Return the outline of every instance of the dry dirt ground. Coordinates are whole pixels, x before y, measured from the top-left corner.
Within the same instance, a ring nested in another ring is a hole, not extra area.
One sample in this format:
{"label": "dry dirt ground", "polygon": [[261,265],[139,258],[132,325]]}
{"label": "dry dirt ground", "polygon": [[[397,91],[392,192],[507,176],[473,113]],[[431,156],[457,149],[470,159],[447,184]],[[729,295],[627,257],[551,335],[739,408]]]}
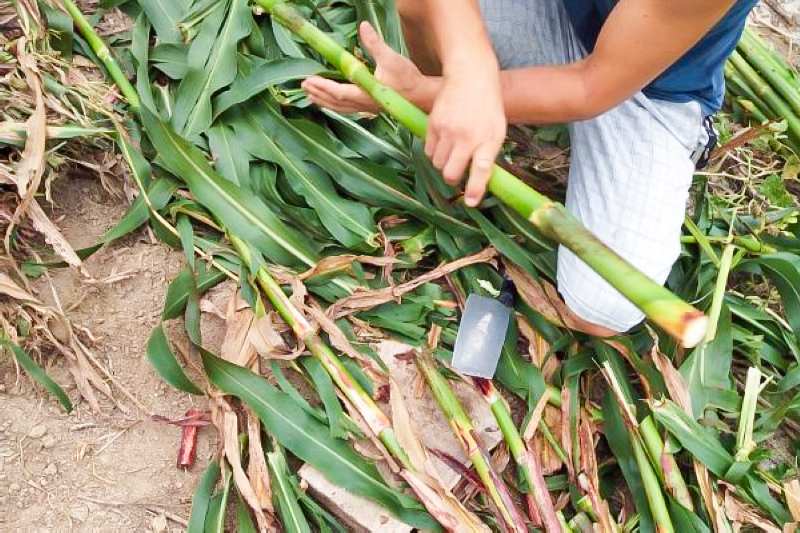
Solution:
{"label": "dry dirt ground", "polygon": [[[178,470],[175,465],[180,439],[180,428],[151,420],[116,389],[113,396],[128,410],[127,414],[100,396],[104,412],[95,414],[86,403],[81,401],[63,362],[55,359],[48,373],[65,388],[76,405],[72,414],[64,414],[52,396],[33,386],[27,376],[18,377],[9,359],[0,361],[0,531],[182,531],[180,520],[188,517],[193,486],[217,444],[213,429],[200,428],[198,458],[193,471]],[[174,391],[159,380],[150,367],[144,349],[152,328],[158,323],[167,284],[182,268],[183,255],[161,244],[153,244],[145,231],[140,231],[96,253],[85,265],[98,280],[115,273],[128,273],[131,277],[114,283],[89,286],[79,281],[73,270],[51,271],[53,284],[71,321],[89,329],[98,340],[93,352],[123,386],[151,412],[178,419],[192,406],[203,407],[204,400]],[[123,215],[126,203],[103,190],[98,180],[66,178],[56,183],[52,217],[75,248],[90,246]],[[37,281],[38,296],[48,302],[53,300],[45,280]]]}

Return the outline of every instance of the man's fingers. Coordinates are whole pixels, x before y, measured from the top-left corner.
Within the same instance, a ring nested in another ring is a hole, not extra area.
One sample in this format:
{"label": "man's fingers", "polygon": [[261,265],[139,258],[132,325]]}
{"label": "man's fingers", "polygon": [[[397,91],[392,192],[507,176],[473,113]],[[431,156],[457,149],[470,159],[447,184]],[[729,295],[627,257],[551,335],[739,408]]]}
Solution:
{"label": "man's fingers", "polygon": [[465,192],[465,204],[469,207],[477,207],[484,195],[494,166],[495,159],[499,149],[491,145],[483,145],[474,152],[471,163],[470,169],[470,173]]}
{"label": "man's fingers", "polygon": [[451,152],[447,161],[442,169],[442,174],[445,181],[451,185],[455,185],[460,182],[469,163],[470,157],[469,151],[457,145],[456,145]]}
{"label": "man's fingers", "polygon": [[378,64],[385,58],[388,53],[397,53],[382,40],[370,23],[363,20],[359,27],[359,34],[361,42],[366,50],[370,53],[377,64]]}
{"label": "man's fingers", "polygon": [[426,156],[430,159],[432,159],[438,142],[438,136],[434,128],[429,127],[426,135],[424,147],[424,152]]}
{"label": "man's fingers", "polygon": [[373,112],[377,111],[377,105],[362,89],[352,84],[344,84],[316,76],[305,79],[301,86],[308,94],[314,104],[342,112],[353,112],[366,111]]}
{"label": "man's fingers", "polygon": [[434,167],[441,171],[444,169],[446,163],[449,161],[451,153],[454,147],[454,145],[451,139],[447,137],[440,137],[440,138],[436,146],[431,160]]}

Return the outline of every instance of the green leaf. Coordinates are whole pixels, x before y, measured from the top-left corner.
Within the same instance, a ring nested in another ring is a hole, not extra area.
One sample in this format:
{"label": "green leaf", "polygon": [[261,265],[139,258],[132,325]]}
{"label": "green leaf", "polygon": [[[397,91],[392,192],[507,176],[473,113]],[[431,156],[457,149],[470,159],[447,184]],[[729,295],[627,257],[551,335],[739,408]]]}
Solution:
{"label": "green leaf", "polygon": [[236,78],[227,90],[213,99],[214,119],[235,105],[244,102],[276,85],[292,81],[302,80],[310,76],[323,73],[327,71],[325,67],[316,61],[308,59],[285,58],[261,64],[245,76]]}
{"label": "green leaf", "polygon": [[178,80],[184,78],[189,68],[187,61],[188,48],[185,44],[169,43],[162,43],[153,48],[150,57],[154,67],[159,69],[172,79]]}
{"label": "green leaf", "polygon": [[22,368],[28,375],[56,397],[66,412],[69,413],[72,411],[72,405],[68,396],[62,388],[49,377],[39,365],[18,346],[10,341],[4,339],[0,339],[0,348],[5,348],[11,351],[14,357]]}
{"label": "green leaf", "polygon": [[197,202],[209,209],[227,230],[243,239],[260,251],[273,262],[284,265],[304,265],[312,268],[317,262],[316,252],[310,248],[307,239],[278,219],[262,201],[236,187],[213,170],[200,151],[180,137],[158,117],[143,108],[141,115],[151,142],[159,151],[161,161],[168,170],[185,181]]}
{"label": "green leaf", "polygon": [[214,496],[210,499],[203,529],[203,533],[224,533],[229,496],[232,485],[232,471],[229,469],[224,483],[223,492]]}
{"label": "green leaf", "polygon": [[169,344],[163,324],[159,324],[152,332],[146,348],[147,356],[151,364],[162,379],[175,388],[181,391],[197,395],[203,395],[202,390],[197,387],[186,375],[181,366],[178,362]]}
{"label": "green leaf", "polygon": [[247,153],[242,151],[240,145],[241,141],[237,139],[232,129],[223,123],[217,123],[206,132],[209,142],[209,146],[214,162],[214,168],[225,178],[237,186],[249,189],[250,159]]}
{"label": "green leaf", "polygon": [[237,56],[236,48],[239,41],[247,36],[251,30],[251,15],[247,0],[230,0],[230,5],[220,29],[219,14],[224,10],[217,10],[203,21],[200,32],[191,45],[188,56],[189,69],[175,92],[175,106],[172,115],[172,125],[186,138],[193,138],[198,134],[205,131],[212,123],[212,112],[211,99],[213,94],[232,82],[237,72]]}
{"label": "green leaf", "polygon": [[182,43],[182,36],[179,28],[179,24],[187,14],[191,0],[136,0],[149,20],[153,25],[159,38],[162,43]]}
{"label": "green leaf", "polygon": [[278,135],[281,146],[296,157],[312,162],[326,170],[337,183],[352,196],[377,207],[393,207],[412,214],[427,222],[438,225],[452,232],[462,234],[471,234],[476,232],[471,226],[416,199],[394,170],[365,161],[359,161],[346,156],[351,151],[327,131],[317,124],[305,119],[286,120],[277,110],[261,101],[257,112],[253,112],[265,129],[274,135]]}
{"label": "green leaf", "polygon": [[713,390],[726,390],[732,388],[731,373],[731,368],[733,361],[733,343],[731,321],[731,313],[726,303],[723,302],[718,323],[717,333],[713,341],[707,344],[703,342],[691,352],[689,356],[680,367],[680,371],[687,383],[692,404],[692,411],[697,419],[703,416]]}
{"label": "green leaf", "polygon": [[501,231],[477,209],[467,209],[467,212],[472,219],[476,221],[481,230],[489,241],[503,256],[535,278],[538,278],[538,273],[527,251],[506,234]]}
{"label": "green leaf", "polygon": [[286,395],[276,390],[264,379],[248,370],[225,361],[201,349],[204,366],[211,382],[220,390],[238,397],[254,410],[270,435],[276,438],[282,445],[299,458],[313,465],[334,483],[354,493],[378,502],[401,520],[415,527],[427,529],[438,529],[436,522],[427,514],[417,501],[386,486],[375,467],[353,451],[345,442],[331,437],[329,429],[300,408]]}
{"label": "green leaf", "polygon": [[687,509],[670,497],[667,500],[670,516],[672,519],[675,531],[683,533],[711,533],[711,529],[703,522],[699,516]]}
{"label": "green leaf", "polygon": [[187,528],[187,533],[202,533],[204,528],[212,494],[220,475],[220,468],[218,460],[213,460],[204,472],[198,483],[193,495],[191,511]]}
{"label": "green leaf", "polygon": [[312,357],[306,357],[300,360],[314,383],[315,388],[323,403],[327,415],[327,419],[330,429],[331,436],[335,438],[346,439],[348,434],[344,426],[343,420],[345,416],[340,403],[332,380],[319,361]]}
{"label": "green leaf", "polygon": [[733,463],[733,457],[722,445],[715,434],[707,428],[698,423],[671,401],[667,400],[650,406],[657,421],[667,429],[680,443],[687,450],[713,473],[720,478],[724,477]]}
{"label": "green leaf", "polygon": [[251,106],[242,110],[237,119],[232,124],[236,132],[240,146],[244,146],[252,155],[275,163],[282,167],[290,184],[316,212],[328,231],[345,246],[354,247],[364,243],[372,247],[376,246],[377,232],[369,209],[362,204],[340,197],[334,188],[329,177],[316,167],[299,159],[290,146],[278,144],[286,138],[283,133],[288,126],[284,121],[272,120],[273,116],[263,107],[257,110]]}
{"label": "green leaf", "polygon": [[618,403],[611,392],[607,391],[605,395],[603,404],[604,424],[604,433],[609,446],[617,461],[640,517],[639,533],[654,533],[655,529],[643,482],[641,477],[632,446],[630,433],[622,418]]}
{"label": "green leaf", "polygon": [[[144,200],[143,196],[140,194],[131,205],[122,219],[97,241],[98,243],[107,244],[131,233],[147,222],[150,216],[150,209]],[[177,189],[177,185],[171,180],[163,179],[158,179],[151,182],[150,187],[147,193],[155,209],[161,209],[168,203]]]}
{"label": "green leaf", "polygon": [[[173,279],[168,286],[163,310],[161,315],[162,320],[169,320],[179,317],[183,312],[191,292],[193,283],[191,271],[186,267]],[[207,268],[202,267],[197,270],[196,288],[200,295],[226,278],[225,274],[213,267]]]}
{"label": "green leaf", "polygon": [[310,527],[298,502],[298,496],[291,483],[292,476],[289,471],[287,463],[282,451],[267,452],[267,459],[273,484],[273,496],[276,501],[282,524],[286,533],[311,533]]}
{"label": "green leaf", "polygon": [[62,10],[51,7],[46,1],[37,3],[44,13],[47,21],[48,29],[52,32],[49,39],[50,46],[59,53],[62,59],[68,62],[72,59],[72,54],[74,35],[72,18]]}
{"label": "green leaf", "polygon": [[251,518],[248,508],[241,495],[239,494],[237,498],[236,514],[237,528],[237,533],[259,533]]}
{"label": "green leaf", "polygon": [[737,270],[755,273],[762,273],[770,279],[777,287],[781,296],[784,313],[796,336],[800,337],[800,256],[786,252],[778,252],[773,254],[763,255],[758,258],[742,262]]}

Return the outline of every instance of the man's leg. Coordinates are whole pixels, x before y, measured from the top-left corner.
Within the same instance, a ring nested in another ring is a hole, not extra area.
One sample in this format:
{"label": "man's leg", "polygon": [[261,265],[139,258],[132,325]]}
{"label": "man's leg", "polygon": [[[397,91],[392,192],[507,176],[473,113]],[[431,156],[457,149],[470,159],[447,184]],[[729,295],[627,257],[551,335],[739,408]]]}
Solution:
{"label": "man's leg", "polygon": [[[699,104],[680,104],[652,101],[639,93],[626,102],[594,119],[570,125],[571,163],[566,205],[593,234],[655,281],[663,284],[680,250],[679,238],[694,167],[691,156],[703,131]],[[506,68],[574,62],[584,57],[584,51],[570,24],[561,0],[481,0],[483,16],[502,66]],[[604,337],[627,330],[644,318],[641,312],[566,248],[560,246],[558,254],[558,285],[565,302],[586,331]],[[531,91],[549,90],[545,87],[531,87]]]}
{"label": "man's leg", "polygon": [[[703,134],[700,106],[696,103],[674,103],[650,100],[640,93],[615,108],[593,119],[570,125],[571,161],[566,206],[599,239],[656,282],[664,283],[680,251],[680,237],[694,166],[691,156]],[[558,256],[557,274],[559,289],[569,308],[583,320],[623,333],[641,321],[644,314],[568,250],[561,246]]]}
{"label": "man's leg", "polygon": [[[690,158],[703,132],[700,108],[696,103],[680,104],[652,101],[639,93],[615,108],[593,119],[570,125],[571,163],[566,206],[599,239],[657,282],[663,283],[680,251],[679,238],[694,167]],[[570,24],[561,0],[480,0],[483,17],[502,67],[507,68],[574,62],[584,57],[584,51]],[[641,321],[643,314],[590,268],[563,246],[558,251],[558,286],[563,298],[585,331],[602,337],[625,331]],[[431,50],[423,14],[416,0],[397,0],[410,48],[423,58]],[[531,87],[531,91],[549,89],[545,87]]]}

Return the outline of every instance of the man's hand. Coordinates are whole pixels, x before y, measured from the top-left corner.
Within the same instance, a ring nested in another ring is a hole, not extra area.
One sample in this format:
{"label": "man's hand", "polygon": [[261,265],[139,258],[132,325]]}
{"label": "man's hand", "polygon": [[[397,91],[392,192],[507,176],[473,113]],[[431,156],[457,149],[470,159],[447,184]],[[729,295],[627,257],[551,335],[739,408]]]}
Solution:
{"label": "man's hand", "polygon": [[[366,50],[371,54],[376,63],[375,77],[380,82],[394,89],[403,96],[414,103],[420,105],[421,92],[432,85],[432,81],[422,74],[410,59],[396,52],[382,41],[370,24],[366,21],[361,23],[359,30],[361,42]],[[318,76],[311,76],[302,83],[302,88],[307,91],[310,99],[314,104],[343,113],[369,112],[374,113],[380,112],[380,106],[364,91],[354,84],[340,83]]]}
{"label": "man's hand", "polygon": [[[495,56],[473,57],[460,69],[454,68],[442,77],[424,76],[411,60],[397,53],[382,41],[370,25],[364,21],[359,28],[361,41],[376,61],[376,78],[425,111],[431,113],[425,147],[425,152],[436,168],[441,171],[446,182],[458,186],[469,166],[469,176],[465,193],[465,204],[471,207],[478,206],[485,192],[496,159],[507,131],[497,62]],[[369,112],[376,113],[381,109],[364,90],[353,84],[340,83],[317,76],[311,76],[301,84],[314,104],[343,113]]]}
{"label": "man's hand", "polygon": [[506,120],[496,59],[481,64],[470,65],[470,71],[457,71],[443,78],[443,85],[436,97],[430,116],[425,151],[435,167],[441,171],[446,182],[452,185],[458,185],[469,165],[469,176],[465,192],[465,205],[472,207],[477,206],[485,193],[496,158],[502,146],[506,132]]}

